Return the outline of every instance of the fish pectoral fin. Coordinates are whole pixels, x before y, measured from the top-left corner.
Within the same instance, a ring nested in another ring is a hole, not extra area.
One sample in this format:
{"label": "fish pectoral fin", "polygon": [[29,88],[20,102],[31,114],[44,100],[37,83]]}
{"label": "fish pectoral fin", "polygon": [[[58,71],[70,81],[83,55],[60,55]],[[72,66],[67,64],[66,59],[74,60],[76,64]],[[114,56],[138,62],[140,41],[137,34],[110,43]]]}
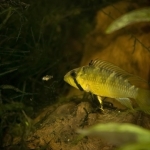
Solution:
{"label": "fish pectoral fin", "polygon": [[132,104],[130,99],[128,98],[116,98],[116,100],[120,102],[120,103],[124,105],[128,108],[133,110]]}

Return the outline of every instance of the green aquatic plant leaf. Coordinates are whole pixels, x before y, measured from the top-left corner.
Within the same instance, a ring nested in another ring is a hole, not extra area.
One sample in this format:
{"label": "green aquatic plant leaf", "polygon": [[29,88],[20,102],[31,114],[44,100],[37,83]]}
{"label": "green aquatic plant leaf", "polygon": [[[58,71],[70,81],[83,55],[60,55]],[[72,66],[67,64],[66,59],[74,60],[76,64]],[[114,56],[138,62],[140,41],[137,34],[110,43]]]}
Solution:
{"label": "green aquatic plant leaf", "polygon": [[139,143],[126,145],[122,147],[121,147],[118,149],[116,150],[149,150],[150,148],[150,142],[148,143]]}
{"label": "green aquatic plant leaf", "polygon": [[134,23],[142,22],[146,22],[150,21],[150,9],[149,7],[147,8],[142,9],[138,10],[135,10],[131,12],[127,13],[124,15],[120,17],[111,23],[106,30],[106,33],[109,34],[126,26]]}
{"label": "green aquatic plant leaf", "polygon": [[149,142],[150,144],[150,131],[141,127],[139,127],[135,125],[127,123],[122,124],[120,123],[109,123],[105,124],[98,124],[93,126],[88,129],[80,130],[78,130],[78,133],[82,134],[83,136],[92,135],[96,135],[109,142],[112,144],[118,145],[122,145],[134,143],[145,143]]}

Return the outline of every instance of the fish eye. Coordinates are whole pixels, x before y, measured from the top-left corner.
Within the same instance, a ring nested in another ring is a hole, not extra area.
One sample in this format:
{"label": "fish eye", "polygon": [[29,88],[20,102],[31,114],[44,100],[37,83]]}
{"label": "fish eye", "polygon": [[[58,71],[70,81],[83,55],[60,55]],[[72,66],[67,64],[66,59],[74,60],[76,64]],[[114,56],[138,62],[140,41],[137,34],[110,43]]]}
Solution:
{"label": "fish eye", "polygon": [[69,74],[73,77],[76,77],[76,73],[77,72],[73,71]]}

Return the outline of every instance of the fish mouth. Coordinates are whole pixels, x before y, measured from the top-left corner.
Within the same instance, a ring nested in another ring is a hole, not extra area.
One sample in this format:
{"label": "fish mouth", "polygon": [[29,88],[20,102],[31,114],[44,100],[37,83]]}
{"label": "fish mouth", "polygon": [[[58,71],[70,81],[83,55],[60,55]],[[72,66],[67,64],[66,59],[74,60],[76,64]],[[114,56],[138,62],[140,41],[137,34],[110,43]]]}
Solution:
{"label": "fish mouth", "polygon": [[68,83],[69,77],[68,72],[64,77],[64,81]]}
{"label": "fish mouth", "polygon": [[75,88],[79,89],[76,84],[74,80],[70,75],[70,72],[68,73],[64,76],[64,81],[67,82],[67,83]]}
{"label": "fish mouth", "polygon": [[71,80],[68,72],[64,77],[64,81],[71,85],[72,85],[71,82]]}

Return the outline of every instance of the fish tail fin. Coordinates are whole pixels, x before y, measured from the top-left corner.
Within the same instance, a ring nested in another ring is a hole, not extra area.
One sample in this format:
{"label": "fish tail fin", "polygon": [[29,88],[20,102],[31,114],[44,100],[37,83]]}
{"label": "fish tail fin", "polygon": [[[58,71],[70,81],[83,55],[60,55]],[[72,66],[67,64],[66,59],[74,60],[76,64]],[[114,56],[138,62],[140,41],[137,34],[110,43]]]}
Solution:
{"label": "fish tail fin", "polygon": [[148,114],[150,114],[150,90],[140,89],[142,88],[140,88],[137,95],[136,100],[136,101],[139,106],[141,110]]}

